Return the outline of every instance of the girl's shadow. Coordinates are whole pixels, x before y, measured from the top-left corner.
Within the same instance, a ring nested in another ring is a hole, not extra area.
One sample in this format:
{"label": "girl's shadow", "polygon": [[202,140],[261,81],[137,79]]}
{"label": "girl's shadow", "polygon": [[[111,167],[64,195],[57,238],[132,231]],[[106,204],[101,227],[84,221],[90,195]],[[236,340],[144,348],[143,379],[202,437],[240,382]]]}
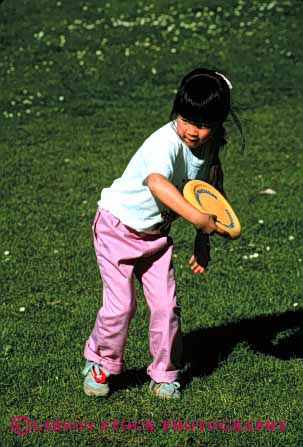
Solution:
{"label": "girl's shadow", "polygon": [[[181,379],[183,385],[190,382],[192,378],[211,374],[229,355],[238,343],[247,343],[253,351],[263,353],[284,360],[288,360],[292,358],[303,358],[303,310],[295,311],[290,311],[280,314],[265,316],[259,316],[252,319],[244,319],[234,323],[207,329],[197,329],[183,336],[183,362],[187,367]],[[132,386],[141,385],[150,380],[146,373],[146,368],[129,370],[118,376],[112,376],[112,389],[117,390]]]}
{"label": "girl's shadow", "polygon": [[184,362],[190,365],[187,376],[199,376],[211,374],[229,355],[238,343],[247,343],[253,352],[259,352],[284,360],[288,360],[292,358],[303,358],[303,310],[295,312],[289,311],[281,314],[277,314],[266,316],[259,316],[252,319],[244,319],[234,323],[208,329],[198,329],[189,333],[184,336]]}

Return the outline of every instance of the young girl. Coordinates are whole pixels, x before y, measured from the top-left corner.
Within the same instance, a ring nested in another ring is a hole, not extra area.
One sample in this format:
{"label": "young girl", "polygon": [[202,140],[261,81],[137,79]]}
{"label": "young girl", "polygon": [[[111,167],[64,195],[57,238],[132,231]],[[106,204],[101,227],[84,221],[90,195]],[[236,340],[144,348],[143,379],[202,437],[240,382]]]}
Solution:
{"label": "young girl", "polygon": [[[136,308],[134,277],[142,284],[145,297],[150,310],[149,347],[153,359],[147,370],[151,380],[149,388],[152,394],[164,399],[180,397],[178,378],[181,366],[182,340],[180,328],[180,308],[176,298],[174,272],[172,261],[173,241],[168,235],[171,223],[179,215],[195,226],[197,231],[206,235],[221,231],[216,226],[215,216],[203,214],[185,200],[182,195],[183,185],[190,179],[199,179],[207,181],[223,191],[223,175],[219,158],[219,150],[225,143],[225,131],[223,124],[230,111],[230,96],[231,84],[223,74],[200,67],[185,76],[177,92],[171,114],[171,121],[152,134],[133,156],[121,177],[115,180],[109,188],[103,189],[93,225],[94,247],[103,283],[103,304],[97,315],[94,328],[86,343],[84,356],[87,360],[84,370],[84,390],[87,395],[104,396],[109,393],[108,377],[112,374],[120,374],[123,368],[123,356],[129,325]],[[192,273],[202,273],[204,268],[194,255],[188,260]]]}

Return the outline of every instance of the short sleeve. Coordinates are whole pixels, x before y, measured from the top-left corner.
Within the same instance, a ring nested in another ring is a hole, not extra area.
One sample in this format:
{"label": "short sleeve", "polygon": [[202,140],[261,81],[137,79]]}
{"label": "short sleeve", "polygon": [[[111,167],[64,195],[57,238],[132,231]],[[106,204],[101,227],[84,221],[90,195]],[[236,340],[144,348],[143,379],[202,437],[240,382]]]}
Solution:
{"label": "short sleeve", "polygon": [[145,180],[147,176],[153,173],[157,173],[162,175],[166,177],[167,179],[172,180],[173,176],[179,151],[180,150],[177,144],[172,141],[167,141],[161,142],[156,139],[152,139],[146,142],[143,153],[145,168]]}

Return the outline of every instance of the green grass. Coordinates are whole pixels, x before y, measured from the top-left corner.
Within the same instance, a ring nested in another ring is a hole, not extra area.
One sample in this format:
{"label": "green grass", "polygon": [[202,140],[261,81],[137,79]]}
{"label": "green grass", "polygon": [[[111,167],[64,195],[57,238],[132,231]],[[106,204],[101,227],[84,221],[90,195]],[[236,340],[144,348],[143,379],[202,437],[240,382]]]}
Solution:
{"label": "green grass", "polygon": [[[59,2],[5,0],[1,3],[0,58],[1,81],[0,186],[1,207],[0,216],[1,311],[0,378],[0,444],[4,446],[113,446],[118,445],[238,447],[302,446],[303,379],[302,224],[302,85],[303,74],[301,36],[302,9],[299,1],[262,2],[258,1],[218,1],[134,2],[63,1]],[[175,90],[183,74],[198,65],[221,68],[232,80],[235,105],[239,111],[247,141],[245,154],[239,152],[240,138],[232,122],[228,122],[229,144],[223,156],[226,191],[240,218],[243,228],[243,238],[229,243],[214,235],[212,241],[212,263],[206,275],[193,276],[187,264],[192,249],[194,230],[185,222],[177,221],[172,232],[175,243],[174,258],[183,328],[186,360],[193,363],[192,373],[185,380],[183,399],[179,402],[160,402],[149,397],[146,368],[150,361],[147,333],[149,316],[142,292],[137,287],[138,309],[131,326],[125,354],[127,369],[122,376],[113,379],[113,394],[106,400],[89,399],[82,390],[83,345],[92,328],[101,298],[101,286],[91,242],[91,224],[101,189],[121,174],[131,155],[149,134],[167,121]],[[162,430],[162,420],[199,421],[228,421],[287,420],[286,430],[233,431],[211,430]],[[11,432],[10,422],[14,415],[25,415],[32,420],[94,420],[94,429],[32,432],[21,437]],[[100,420],[154,421],[155,431],[99,430]],[[258,194],[268,188],[275,190],[275,195]]]}

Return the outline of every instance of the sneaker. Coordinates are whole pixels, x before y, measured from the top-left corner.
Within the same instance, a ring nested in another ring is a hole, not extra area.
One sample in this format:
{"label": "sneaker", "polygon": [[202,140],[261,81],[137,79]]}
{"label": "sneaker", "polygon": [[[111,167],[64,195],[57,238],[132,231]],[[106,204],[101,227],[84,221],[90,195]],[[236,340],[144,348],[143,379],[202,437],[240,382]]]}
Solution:
{"label": "sneaker", "polygon": [[180,399],[181,395],[180,390],[179,392],[180,384],[180,383],[176,381],[169,383],[161,382],[163,383],[157,383],[153,380],[152,379],[149,386],[149,390],[153,393],[152,394],[160,398],[165,399]]}
{"label": "sneaker", "polygon": [[82,373],[85,377],[84,382],[84,391],[86,395],[99,397],[100,396],[104,396],[108,395],[110,390],[107,380],[110,375],[109,371],[104,367],[94,362],[87,361]]}

